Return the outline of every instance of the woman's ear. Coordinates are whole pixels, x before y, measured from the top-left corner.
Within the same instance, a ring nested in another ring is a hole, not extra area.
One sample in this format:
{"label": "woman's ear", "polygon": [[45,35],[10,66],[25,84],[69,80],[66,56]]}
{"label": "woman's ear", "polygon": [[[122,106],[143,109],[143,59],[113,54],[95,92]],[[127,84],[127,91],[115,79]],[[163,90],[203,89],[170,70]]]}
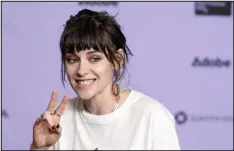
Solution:
{"label": "woman's ear", "polygon": [[124,53],[123,49],[118,49],[117,53],[116,54],[116,59],[118,60],[118,64],[115,60],[115,70],[119,70],[123,65],[124,61]]}

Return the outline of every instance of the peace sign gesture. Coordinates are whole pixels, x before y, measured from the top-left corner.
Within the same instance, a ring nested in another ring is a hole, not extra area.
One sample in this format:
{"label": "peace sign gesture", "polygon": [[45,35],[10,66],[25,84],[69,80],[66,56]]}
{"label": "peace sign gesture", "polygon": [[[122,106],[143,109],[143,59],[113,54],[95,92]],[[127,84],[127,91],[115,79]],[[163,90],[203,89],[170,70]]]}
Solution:
{"label": "peace sign gesture", "polygon": [[57,91],[55,90],[52,91],[51,99],[45,112],[38,118],[34,124],[33,129],[33,142],[31,146],[31,148],[38,148],[47,147],[53,145],[57,142],[61,135],[61,131],[62,129],[59,124],[60,119],[62,114],[64,113],[69,97],[68,95],[65,95],[62,101],[56,109]]}

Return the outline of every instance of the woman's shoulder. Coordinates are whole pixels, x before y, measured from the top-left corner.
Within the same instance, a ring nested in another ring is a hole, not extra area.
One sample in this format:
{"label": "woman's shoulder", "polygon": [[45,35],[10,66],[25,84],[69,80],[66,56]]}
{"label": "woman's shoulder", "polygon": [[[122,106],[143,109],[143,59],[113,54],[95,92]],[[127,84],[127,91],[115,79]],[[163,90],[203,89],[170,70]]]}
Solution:
{"label": "woman's shoulder", "polygon": [[172,114],[166,106],[160,101],[153,97],[148,94],[138,91],[133,90],[136,97],[135,96],[135,100],[132,106],[132,107],[138,109],[136,110],[145,114],[147,114],[155,118],[166,119],[172,120],[174,123],[174,118]]}
{"label": "woman's shoulder", "polygon": [[142,106],[142,108],[153,109],[158,109],[162,110],[166,109],[165,105],[157,99],[151,96],[150,95],[143,92],[138,91],[134,90],[132,90],[135,101],[134,100],[134,105]]}

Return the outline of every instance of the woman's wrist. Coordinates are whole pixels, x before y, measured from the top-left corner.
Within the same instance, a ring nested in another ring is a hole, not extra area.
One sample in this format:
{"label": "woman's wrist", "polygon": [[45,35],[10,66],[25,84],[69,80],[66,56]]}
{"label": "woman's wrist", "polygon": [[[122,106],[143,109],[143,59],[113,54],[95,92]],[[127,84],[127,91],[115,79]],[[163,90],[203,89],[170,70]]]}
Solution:
{"label": "woman's wrist", "polygon": [[31,143],[30,148],[30,150],[34,150],[36,148],[34,143]]}
{"label": "woman's wrist", "polygon": [[50,146],[40,147],[36,146],[34,142],[32,142],[30,148],[30,150],[48,150],[48,147]]}
{"label": "woman's wrist", "polygon": [[34,141],[31,143],[30,150],[33,150],[38,149],[35,144]]}

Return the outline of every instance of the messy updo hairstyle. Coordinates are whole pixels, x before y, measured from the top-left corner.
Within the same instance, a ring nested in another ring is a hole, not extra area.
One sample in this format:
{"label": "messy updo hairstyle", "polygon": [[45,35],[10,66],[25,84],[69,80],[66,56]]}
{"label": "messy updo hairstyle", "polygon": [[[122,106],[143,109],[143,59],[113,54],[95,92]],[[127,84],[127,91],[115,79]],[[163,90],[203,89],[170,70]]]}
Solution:
{"label": "messy updo hairstyle", "polygon": [[[114,75],[113,86],[120,80],[122,79],[126,70],[126,64],[129,60],[129,55],[133,55],[132,53],[126,44],[126,39],[124,34],[122,33],[121,28],[117,21],[116,22],[115,16],[111,16],[111,15],[104,11],[102,12],[98,12],[86,9],[80,11],[74,16],[70,16],[70,19],[66,22],[64,30],[61,36],[60,43],[61,56],[62,61],[61,68],[62,80],[64,87],[65,77],[65,53],[72,53],[91,49],[91,48],[97,51],[104,53],[107,58],[113,66],[118,65],[118,70],[114,70]],[[121,55],[117,55],[119,49],[123,49],[124,56]],[[117,58],[119,56],[123,56],[122,66]]]}

